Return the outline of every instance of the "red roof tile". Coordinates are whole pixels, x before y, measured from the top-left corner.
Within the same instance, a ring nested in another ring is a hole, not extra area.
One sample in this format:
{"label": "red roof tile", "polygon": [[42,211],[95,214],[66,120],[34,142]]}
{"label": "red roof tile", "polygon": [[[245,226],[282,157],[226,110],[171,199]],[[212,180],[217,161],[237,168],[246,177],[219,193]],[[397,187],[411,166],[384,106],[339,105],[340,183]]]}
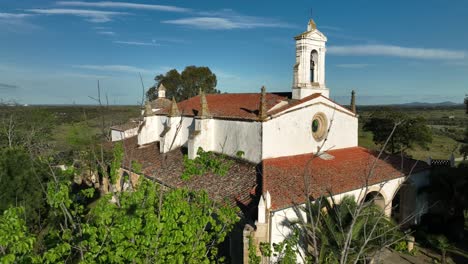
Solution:
{"label": "red roof tile", "polygon": [[[210,114],[214,117],[221,118],[243,119],[250,120],[257,120],[259,111],[260,99],[261,93],[240,93],[238,94],[207,94],[206,97]],[[196,96],[181,102],[177,105],[183,116],[196,116],[201,109],[200,96]],[[291,94],[289,93],[267,93],[267,109],[270,109],[281,101],[288,100]],[[158,114],[167,114],[169,109],[167,108],[156,113]]]}
{"label": "red roof tile", "polygon": [[172,102],[172,101],[166,98],[158,98],[150,102],[152,110],[153,109],[165,108],[170,106]]}
{"label": "red roof tile", "polygon": [[[212,116],[216,118],[238,119],[251,120],[258,120],[261,93],[235,93],[233,94],[208,94],[206,95],[209,111]],[[275,114],[302,103],[319,97],[323,97],[337,105],[340,105],[327,98],[318,93],[313,94],[300,100],[291,99],[291,93],[266,93],[267,99],[267,115]],[[196,96],[178,103],[178,107],[183,116],[196,116],[201,108],[200,96]],[[166,108],[156,113],[157,114],[168,115],[170,107],[166,107]],[[271,111],[270,110],[280,102],[286,102],[288,103]]]}
{"label": "red roof tile", "polygon": [[219,202],[227,202],[232,205],[242,205],[242,210],[247,210],[253,206],[252,201],[256,198],[254,194],[251,194],[251,190],[257,188],[257,170],[256,165],[238,160],[234,160],[234,162],[225,176],[214,175],[210,173],[203,175],[191,177],[189,180],[182,180],[181,175],[184,169],[182,149],[177,149],[165,154],[161,154],[157,143],[149,144],[137,147],[137,137],[133,137],[124,141],[125,159],[123,166],[128,168],[131,161],[136,161],[142,165],[142,171],[144,175],[157,181],[169,187],[177,188],[184,187],[195,190],[205,190],[212,199]]}
{"label": "red roof tile", "polygon": [[[428,168],[428,166],[422,162],[406,158],[402,159],[395,156],[384,156],[377,160],[377,154],[366,149],[359,147],[350,148],[328,151],[327,153],[335,158],[327,160],[308,154],[278,158],[269,159],[263,160],[262,192],[270,191],[272,199],[272,207],[274,210],[288,207],[296,203],[301,203],[305,202],[306,187],[305,180],[309,181],[310,194],[316,198],[322,195],[343,193],[364,187],[367,180],[369,185],[372,185],[401,177],[410,173],[410,171],[414,172]],[[413,169],[414,164],[418,165]]]}

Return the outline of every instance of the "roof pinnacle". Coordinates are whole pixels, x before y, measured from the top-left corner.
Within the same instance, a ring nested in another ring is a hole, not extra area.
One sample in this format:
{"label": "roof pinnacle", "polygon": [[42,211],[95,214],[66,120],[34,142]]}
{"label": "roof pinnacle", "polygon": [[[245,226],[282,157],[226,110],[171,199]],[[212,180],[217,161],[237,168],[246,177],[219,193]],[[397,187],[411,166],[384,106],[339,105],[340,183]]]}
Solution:
{"label": "roof pinnacle", "polygon": [[311,18],[309,21],[307,31],[311,31],[317,29],[317,27],[315,21]]}
{"label": "roof pinnacle", "polygon": [[351,93],[351,98],[350,109],[355,115],[356,113],[356,109],[355,96],[355,92],[353,89]]}
{"label": "roof pinnacle", "polygon": [[206,118],[210,116],[207,100],[204,92],[200,89],[199,94],[200,92],[200,98],[201,108],[199,114],[200,117],[202,118]]}
{"label": "roof pinnacle", "polygon": [[261,120],[265,120],[267,116],[267,112],[266,97],[266,90],[265,86],[262,86],[261,91],[260,100],[260,104],[258,118]]}
{"label": "roof pinnacle", "polygon": [[169,113],[169,117],[171,117],[180,116],[180,112],[178,108],[177,103],[174,97],[172,99],[172,103],[171,108]]}

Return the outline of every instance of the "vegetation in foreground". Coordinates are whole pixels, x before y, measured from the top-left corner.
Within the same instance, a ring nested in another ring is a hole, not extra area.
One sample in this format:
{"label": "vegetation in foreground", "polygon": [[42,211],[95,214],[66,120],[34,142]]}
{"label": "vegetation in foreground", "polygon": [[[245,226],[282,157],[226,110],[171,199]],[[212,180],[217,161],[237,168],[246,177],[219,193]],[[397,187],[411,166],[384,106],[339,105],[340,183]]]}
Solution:
{"label": "vegetation in foreground", "polygon": [[[219,250],[226,236],[237,220],[234,210],[215,204],[204,193],[186,190],[164,190],[148,180],[142,180],[137,188],[131,192],[102,194],[91,187],[75,185],[72,179],[91,167],[99,171],[96,161],[96,151],[108,131],[103,130],[103,114],[107,126],[125,122],[128,118],[139,116],[139,107],[1,107],[0,166],[0,177],[5,180],[0,181],[2,214],[0,218],[0,257],[2,263],[43,262],[47,263],[66,262],[99,262],[103,263],[144,262],[178,262],[190,259],[195,262],[220,262],[224,260]],[[451,234],[461,233],[446,230],[438,231],[422,230],[426,239],[420,238],[442,253],[452,256],[457,252],[461,252],[459,244]],[[260,250],[266,255],[277,254],[281,263],[295,262],[290,256],[298,250],[299,232],[269,252],[264,246]],[[460,226],[460,212],[464,213],[466,226],[466,203],[454,203],[452,199],[467,198],[452,189],[446,189],[441,195],[452,194],[459,198],[448,198],[448,204],[459,206],[452,210],[450,206],[445,206],[452,218],[443,219],[445,226]],[[434,136],[433,142],[428,144],[431,153],[438,150],[432,145],[448,138],[460,144],[466,142],[465,138],[459,139],[459,132],[444,135],[444,129],[433,125],[434,119],[428,119],[428,123]],[[350,217],[345,214],[337,213],[324,215],[321,229],[323,242],[333,234],[334,221],[347,222],[337,217]],[[333,263],[341,256],[336,249],[317,255]],[[115,154],[105,153],[104,168],[117,168]],[[79,160],[80,166],[67,171],[58,170],[54,165],[74,163]],[[327,248],[339,247],[344,242],[338,238],[327,242]],[[410,154],[420,146],[404,149]],[[443,186],[465,186],[458,183],[449,183]],[[306,225],[297,224],[298,229],[308,229]],[[432,198],[439,202],[444,202],[441,196]],[[361,229],[353,231],[358,239]],[[357,260],[353,254],[349,254],[350,260]],[[362,120],[366,119],[366,112],[362,112]],[[451,129],[452,123],[443,124]],[[368,136],[372,136],[372,132],[366,132]],[[354,239],[353,245],[360,242]],[[369,139],[369,144],[376,144]]]}

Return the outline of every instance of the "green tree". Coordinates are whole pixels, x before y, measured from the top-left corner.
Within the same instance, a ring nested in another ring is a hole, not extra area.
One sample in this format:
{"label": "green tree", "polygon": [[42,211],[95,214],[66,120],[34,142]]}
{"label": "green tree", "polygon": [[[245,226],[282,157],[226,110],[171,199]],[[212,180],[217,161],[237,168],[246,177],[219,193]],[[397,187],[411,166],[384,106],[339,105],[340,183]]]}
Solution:
{"label": "green tree", "polygon": [[170,98],[174,96],[177,101],[185,100],[198,94],[200,89],[201,90],[208,94],[213,93],[220,93],[220,91],[216,89],[217,81],[216,75],[207,67],[188,66],[180,73],[175,69],[170,70],[165,74],[160,74],[155,77],[156,85],[148,90],[146,94],[148,100],[153,100],[157,98],[157,94],[156,91],[161,83],[166,87],[166,97]]}
{"label": "green tree", "polygon": [[[390,110],[386,110],[384,111],[374,112],[366,122],[362,128],[366,131],[371,131],[373,134],[373,141],[378,145],[383,146],[387,140],[389,140],[386,146],[386,151],[387,151],[393,154],[406,151],[407,149],[411,149],[417,146],[424,148],[428,148],[428,144],[432,142],[432,131],[426,124],[426,120],[421,117],[411,118],[403,113]],[[393,131],[394,129],[393,135],[390,137]]]}
{"label": "green tree", "polygon": [[47,166],[39,160],[31,158],[30,154],[23,149],[19,147],[0,149],[0,211],[3,211],[12,206],[23,206],[27,222],[30,227],[35,230],[39,230],[41,223],[47,212],[46,207],[46,202],[44,193],[45,189],[44,185],[47,181],[49,172]]}
{"label": "green tree", "polygon": [[26,224],[24,220],[25,216],[23,207],[14,207],[3,212],[0,216],[0,263],[27,263],[32,262],[31,255],[35,239],[28,231]]}
{"label": "green tree", "polygon": [[[134,190],[127,192],[112,192],[103,196],[90,207],[85,199],[94,197],[95,189],[91,188],[75,191],[71,182],[65,177],[53,177],[47,184],[46,198],[50,211],[46,229],[38,235],[28,234],[24,222],[19,221],[17,217],[10,217],[10,211],[5,211],[5,218],[0,218],[0,251],[0,257],[10,260],[21,259],[26,255],[32,263],[130,263],[196,263],[223,262],[218,249],[237,222],[236,210],[230,206],[216,203],[209,198],[207,192],[182,189],[166,189],[142,177]],[[115,182],[117,168],[121,167],[123,149],[120,144],[114,150],[114,157],[109,168],[111,176],[111,182]],[[14,245],[10,238],[9,225],[20,231],[23,235],[12,238],[19,242],[25,239],[29,241],[36,241],[34,253],[31,247],[23,247],[19,250],[14,249],[19,245]],[[75,171],[71,169],[63,174],[74,175]],[[123,181],[130,181],[125,176]],[[12,168],[14,172],[19,168]]]}
{"label": "green tree", "polygon": [[434,245],[436,248],[440,250],[441,254],[441,262],[442,264],[446,264],[447,262],[446,258],[447,250],[451,248],[451,246],[449,240],[443,235],[436,235],[438,236],[433,236],[429,238],[430,243]]}

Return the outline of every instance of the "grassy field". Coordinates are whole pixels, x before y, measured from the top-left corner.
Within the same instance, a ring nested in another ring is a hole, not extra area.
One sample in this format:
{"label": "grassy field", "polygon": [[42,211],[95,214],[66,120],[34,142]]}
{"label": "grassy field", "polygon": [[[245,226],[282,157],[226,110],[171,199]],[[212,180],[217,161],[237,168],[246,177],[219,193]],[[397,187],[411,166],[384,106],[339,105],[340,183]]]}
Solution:
{"label": "grassy field", "polygon": [[51,133],[49,143],[50,147],[58,151],[67,151],[70,147],[67,141],[67,137],[75,126],[85,127],[89,131],[91,135],[96,135],[100,133],[103,126],[108,130],[111,126],[121,124],[126,122],[131,118],[138,118],[140,114],[139,106],[111,106],[103,108],[96,106],[3,106],[0,109],[0,126],[11,118],[13,118],[17,128],[20,129],[21,125],[25,123],[32,123],[40,117],[48,116],[45,120],[46,124],[35,124],[38,125],[44,125],[51,128]]}
{"label": "grassy field", "polygon": [[[428,124],[431,128],[433,133],[433,141],[429,146],[428,150],[417,147],[407,151],[409,155],[416,159],[426,160],[430,157],[437,159],[448,159],[453,151],[456,158],[460,156],[458,150],[464,137],[464,130],[468,125],[468,116],[462,106],[457,107],[437,108],[392,108],[392,110],[401,111],[412,117],[422,117],[426,119]],[[359,109],[360,118],[359,135],[359,145],[370,149],[379,150],[372,140],[372,132],[363,131],[362,127],[364,122],[374,111],[383,109],[380,107],[370,106],[368,107],[363,107]]]}

